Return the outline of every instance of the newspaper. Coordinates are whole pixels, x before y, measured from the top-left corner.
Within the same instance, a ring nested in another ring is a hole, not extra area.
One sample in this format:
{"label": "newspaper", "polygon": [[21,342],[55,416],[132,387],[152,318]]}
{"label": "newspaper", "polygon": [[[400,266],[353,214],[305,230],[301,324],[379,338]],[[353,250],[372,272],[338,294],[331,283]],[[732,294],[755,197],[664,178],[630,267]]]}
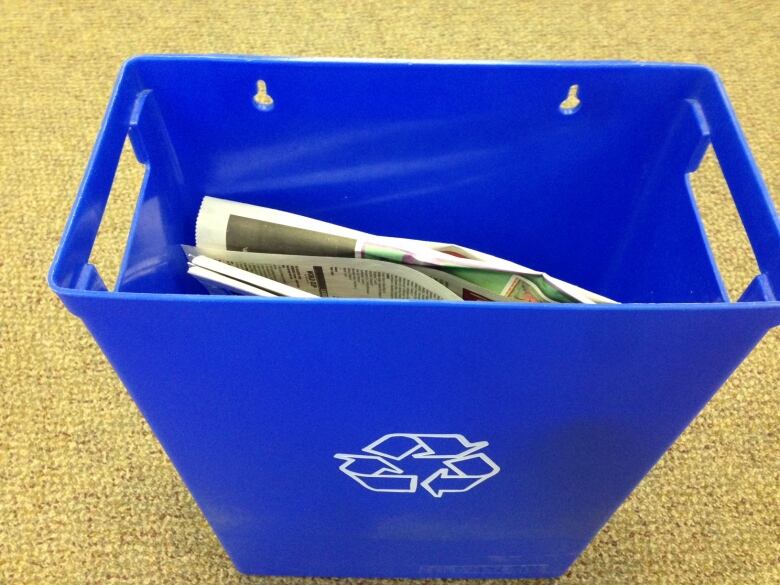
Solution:
{"label": "newspaper", "polygon": [[202,265],[227,276],[281,296],[293,296],[347,298],[369,298],[435,300],[463,300],[460,296],[441,283],[410,267],[377,260],[229,251],[225,250],[182,246],[192,264]]}
{"label": "newspaper", "polygon": [[425,275],[424,267],[449,275],[449,284],[439,280],[450,292],[462,290],[464,281],[486,293],[477,296],[487,299],[497,296],[504,301],[579,303],[615,303],[609,299],[547,275],[503,259],[452,244],[378,236],[283,211],[206,196],[203,200],[196,224],[196,245],[210,253],[221,251],[335,258],[367,259],[408,266]]}

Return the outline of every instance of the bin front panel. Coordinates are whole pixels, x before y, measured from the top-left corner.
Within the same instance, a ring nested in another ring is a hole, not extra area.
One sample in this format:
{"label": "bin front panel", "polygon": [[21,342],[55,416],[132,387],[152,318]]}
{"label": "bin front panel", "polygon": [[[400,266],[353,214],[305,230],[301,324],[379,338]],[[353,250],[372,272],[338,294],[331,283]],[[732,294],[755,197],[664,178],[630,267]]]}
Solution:
{"label": "bin front panel", "polygon": [[525,577],[554,576],[564,571],[605,521],[759,339],[766,326],[748,312],[591,310],[550,307],[518,310],[489,306],[466,310],[453,304],[257,302],[234,299],[224,303],[183,301],[110,303],[85,318],[239,569],[250,573],[349,576],[470,576]]}

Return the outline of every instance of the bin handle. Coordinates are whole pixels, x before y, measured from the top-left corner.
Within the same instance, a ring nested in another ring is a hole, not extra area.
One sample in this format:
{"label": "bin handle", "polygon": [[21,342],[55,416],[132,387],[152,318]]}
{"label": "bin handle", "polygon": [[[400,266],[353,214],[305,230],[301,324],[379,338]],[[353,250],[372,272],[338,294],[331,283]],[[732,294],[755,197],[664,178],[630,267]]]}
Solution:
{"label": "bin handle", "polygon": [[723,174],[748,237],[761,273],[747,289],[740,300],[759,300],[774,301],[780,299],[780,222],[768,190],[751,153],[721,81],[715,73],[711,73],[715,82],[706,84],[700,98],[700,103],[709,127],[711,143],[719,161]]}
{"label": "bin handle", "polygon": [[96,269],[89,261],[111,190],[126,138],[132,126],[135,115],[137,98],[141,98],[145,92],[138,93],[136,85],[125,78],[126,69],[124,67],[118,78],[71,212],[67,222],[49,274],[49,283],[55,290],[60,288],[98,290],[107,290]]}

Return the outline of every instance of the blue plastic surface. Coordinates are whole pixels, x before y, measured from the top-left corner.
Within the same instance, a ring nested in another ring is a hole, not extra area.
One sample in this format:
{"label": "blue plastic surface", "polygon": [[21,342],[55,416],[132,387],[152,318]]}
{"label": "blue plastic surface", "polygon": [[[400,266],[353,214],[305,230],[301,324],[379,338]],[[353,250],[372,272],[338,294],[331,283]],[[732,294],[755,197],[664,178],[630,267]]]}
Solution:
{"label": "blue plastic surface", "polygon": [[[158,56],[135,58],[124,65],[48,279],[53,289],[90,330],[122,379],[239,570],[255,574],[385,577],[553,577],[564,572],[606,520],[767,331],[780,323],[780,232],[777,216],[718,78],[703,66],[618,63],[402,62]],[[186,273],[180,243],[192,243],[196,212],[204,193],[279,208],[379,234],[455,242],[522,263],[621,301],[620,306],[280,299],[208,296]],[[715,149],[761,270],[739,302],[729,302],[707,242],[687,179],[710,142]],[[127,133],[147,169],[116,290],[108,292],[88,260]],[[253,100],[258,80],[264,80],[274,105],[258,108]],[[582,104],[572,113],[558,108],[574,83]]]}

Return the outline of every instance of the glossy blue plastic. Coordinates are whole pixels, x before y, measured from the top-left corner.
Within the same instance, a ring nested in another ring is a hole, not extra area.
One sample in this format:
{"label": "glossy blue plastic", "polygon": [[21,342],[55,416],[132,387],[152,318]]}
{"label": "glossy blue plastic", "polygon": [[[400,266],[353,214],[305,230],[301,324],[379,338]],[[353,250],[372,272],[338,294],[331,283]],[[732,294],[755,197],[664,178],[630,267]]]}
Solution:
{"label": "glossy blue plastic", "polygon": [[[622,63],[405,62],[151,56],[132,59],[123,67],[49,277],[51,287],[89,329],[120,376],[239,570],[256,574],[385,577],[552,577],[562,574],[635,486],[768,330],[780,323],[780,233],[776,213],[718,78],[703,66]],[[196,212],[204,193],[279,208],[378,234],[455,242],[517,261],[621,301],[620,306],[281,299],[209,296],[186,272],[180,243],[192,243]],[[761,270],[738,303],[728,300],[687,182],[709,143],[714,147]],[[107,292],[89,257],[127,133],[146,171],[116,290]],[[486,459],[432,459],[424,454],[447,452],[462,437],[500,470],[466,490],[488,468]],[[384,491],[400,474],[388,462],[415,476],[413,491]],[[574,112],[559,107],[574,83],[581,103]],[[258,107],[253,98],[262,79],[274,104]],[[371,444],[388,435],[381,459],[369,454]]]}

